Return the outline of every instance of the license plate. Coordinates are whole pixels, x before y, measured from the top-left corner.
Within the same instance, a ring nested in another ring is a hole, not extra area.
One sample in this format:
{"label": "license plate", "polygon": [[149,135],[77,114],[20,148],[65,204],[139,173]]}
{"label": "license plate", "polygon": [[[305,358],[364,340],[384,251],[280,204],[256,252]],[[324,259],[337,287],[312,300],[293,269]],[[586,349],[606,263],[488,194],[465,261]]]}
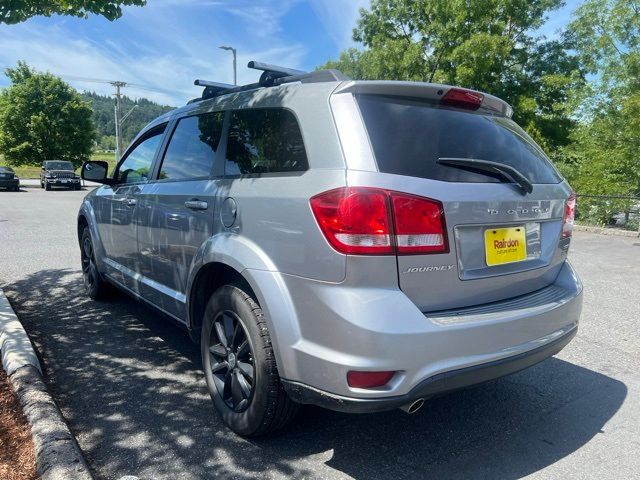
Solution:
{"label": "license plate", "polygon": [[65,179],[61,179],[61,182],[64,183],[68,183],[69,180]]}
{"label": "license plate", "polygon": [[485,230],[485,242],[486,262],[488,266],[498,265],[522,261],[527,258],[525,225],[512,227],[489,229]]}

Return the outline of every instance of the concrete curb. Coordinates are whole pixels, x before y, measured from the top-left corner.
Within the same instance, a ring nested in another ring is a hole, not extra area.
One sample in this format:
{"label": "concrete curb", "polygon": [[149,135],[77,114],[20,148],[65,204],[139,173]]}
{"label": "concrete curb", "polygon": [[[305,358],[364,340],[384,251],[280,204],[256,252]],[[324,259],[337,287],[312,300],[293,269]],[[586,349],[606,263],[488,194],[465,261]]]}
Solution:
{"label": "concrete curb", "polygon": [[574,230],[579,231],[601,234],[602,235],[608,235],[630,237],[639,237],[640,233],[636,231],[618,229],[584,225],[580,225],[574,224]]}
{"label": "concrete curb", "polygon": [[35,449],[37,473],[44,480],[93,480],[92,476],[78,446],[54,400],[48,392],[42,378],[42,373],[39,361],[27,335],[4,294],[0,288],[0,348],[3,366],[10,380],[30,426]]}
{"label": "concrete curb", "polygon": [[2,359],[2,364],[7,375],[11,376],[17,369],[26,365],[34,366],[41,374],[42,372],[38,359],[25,330],[15,314],[8,300],[0,288],[0,351]]}
{"label": "concrete curb", "polygon": [[92,476],[76,442],[62,416],[61,412],[48,392],[39,371],[30,364],[18,369],[9,377],[30,426],[35,449],[37,472],[43,480],[92,480]]}
{"label": "concrete curb", "polygon": [[[20,190],[42,189],[39,185],[23,184],[20,185],[20,186]],[[85,191],[90,190],[95,188],[100,185],[90,185],[88,184],[82,187],[82,191]]]}
{"label": "concrete curb", "polygon": [[[41,189],[39,178],[21,178],[20,183],[20,189],[27,189],[34,188]],[[82,181],[80,185],[83,185],[84,189],[89,189],[100,186],[101,184],[89,181]]]}

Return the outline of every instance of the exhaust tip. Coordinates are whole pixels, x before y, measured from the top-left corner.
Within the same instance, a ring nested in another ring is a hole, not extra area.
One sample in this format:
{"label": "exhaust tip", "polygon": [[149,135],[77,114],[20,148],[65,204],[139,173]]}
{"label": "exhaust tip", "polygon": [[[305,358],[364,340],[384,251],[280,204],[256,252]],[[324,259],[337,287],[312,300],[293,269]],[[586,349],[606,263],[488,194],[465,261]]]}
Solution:
{"label": "exhaust tip", "polygon": [[409,414],[414,414],[420,410],[423,406],[425,401],[423,397],[401,407],[399,408]]}

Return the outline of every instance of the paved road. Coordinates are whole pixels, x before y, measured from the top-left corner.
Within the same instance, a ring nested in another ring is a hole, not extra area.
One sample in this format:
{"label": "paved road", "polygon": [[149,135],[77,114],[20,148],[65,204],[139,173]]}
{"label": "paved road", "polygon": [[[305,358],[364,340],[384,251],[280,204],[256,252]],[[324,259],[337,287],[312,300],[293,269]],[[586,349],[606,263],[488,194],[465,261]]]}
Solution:
{"label": "paved road", "polygon": [[75,217],[83,192],[29,190],[19,193],[0,192],[0,283],[40,352],[49,385],[98,478],[113,479],[132,473],[144,479],[267,478],[388,479],[420,478],[594,478],[603,479],[640,478],[640,327],[640,247],[637,239],[575,233],[571,256],[585,283],[585,309],[578,337],[558,356],[519,374],[429,402],[418,414],[411,416],[399,411],[372,415],[345,415],[306,406],[295,424],[275,438],[246,441],[225,430],[209,401],[199,366],[198,351],[181,328],[123,295],[101,304],[83,297],[75,232]]}

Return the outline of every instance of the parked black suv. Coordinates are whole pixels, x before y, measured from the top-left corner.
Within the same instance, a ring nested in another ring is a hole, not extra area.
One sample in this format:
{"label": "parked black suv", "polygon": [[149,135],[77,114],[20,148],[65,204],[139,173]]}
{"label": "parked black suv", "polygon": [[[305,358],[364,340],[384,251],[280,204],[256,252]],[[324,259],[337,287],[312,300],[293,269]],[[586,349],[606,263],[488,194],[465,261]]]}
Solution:
{"label": "parked black suv", "polygon": [[81,186],[79,176],[75,174],[73,165],[70,161],[48,160],[43,162],[40,177],[40,186],[50,191],[52,186],[56,186],[67,187],[71,189],[80,190]]}
{"label": "parked black suv", "polygon": [[0,188],[4,188],[8,190],[19,191],[20,187],[19,179],[11,167],[5,166],[0,166]]}

